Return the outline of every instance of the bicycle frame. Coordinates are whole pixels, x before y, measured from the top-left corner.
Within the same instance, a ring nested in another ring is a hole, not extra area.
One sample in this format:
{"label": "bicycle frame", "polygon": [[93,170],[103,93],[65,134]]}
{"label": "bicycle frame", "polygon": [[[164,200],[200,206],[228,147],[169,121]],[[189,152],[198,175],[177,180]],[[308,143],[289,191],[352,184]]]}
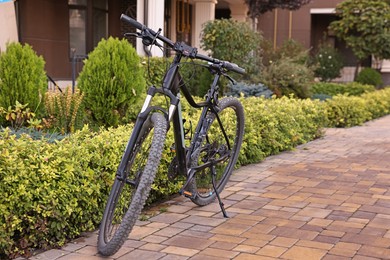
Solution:
{"label": "bicycle frame", "polygon": [[[185,146],[185,135],[184,131],[180,98],[180,90],[191,106],[195,108],[203,108],[190,145],[191,148],[201,135],[202,126],[207,113],[210,110],[215,113],[225,138],[228,138],[218,116],[216,108],[218,97],[218,83],[221,73],[217,70],[211,71],[215,76],[211,87],[203,102],[196,103],[185,85],[179,73],[179,65],[183,55],[177,52],[173,61],[165,75],[161,89],[150,85],[140,113],[138,115],[129,141],[117,171],[117,179],[126,180],[125,171],[126,163],[132,152],[136,143],[136,139],[149,115],[153,111],[158,111],[163,112],[169,122],[168,127],[171,121],[173,126],[176,156],[178,161],[178,169],[179,173],[187,177],[187,181],[183,186],[181,193],[192,178],[196,171],[187,164],[190,160],[190,154]],[[166,96],[170,99],[170,105],[168,111],[156,106],[150,106],[152,100],[156,93]]]}

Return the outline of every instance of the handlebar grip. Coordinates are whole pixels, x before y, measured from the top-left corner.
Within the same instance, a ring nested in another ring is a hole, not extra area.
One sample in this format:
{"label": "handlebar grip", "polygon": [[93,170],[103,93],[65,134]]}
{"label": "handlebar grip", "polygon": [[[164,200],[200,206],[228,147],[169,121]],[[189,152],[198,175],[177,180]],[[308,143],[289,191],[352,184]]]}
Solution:
{"label": "handlebar grip", "polygon": [[245,69],[244,69],[240,67],[236,64],[228,62],[225,62],[224,67],[230,71],[235,72],[240,74],[244,74],[246,73]]}
{"label": "handlebar grip", "polygon": [[146,26],[142,24],[130,17],[124,14],[122,14],[120,18],[123,21],[127,23],[140,30],[143,30],[145,27]]}

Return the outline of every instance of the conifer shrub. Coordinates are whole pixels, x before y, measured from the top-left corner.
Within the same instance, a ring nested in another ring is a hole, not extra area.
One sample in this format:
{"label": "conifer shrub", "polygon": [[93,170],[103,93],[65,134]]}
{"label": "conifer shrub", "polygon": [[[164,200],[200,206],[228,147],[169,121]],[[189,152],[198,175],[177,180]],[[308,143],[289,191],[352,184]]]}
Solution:
{"label": "conifer shrub", "polygon": [[145,88],[145,80],[143,76],[143,69],[136,51],[125,39],[121,40],[110,37],[99,42],[98,46],[90,53],[78,78],[78,86],[84,95],[84,103],[85,107],[90,113],[93,121],[96,121],[99,125],[110,126],[116,126],[121,123],[129,117],[134,117],[135,113],[138,112]]}
{"label": "conifer shrub", "polygon": [[35,112],[39,117],[43,112],[43,105],[42,98],[47,90],[47,82],[46,73],[44,69],[45,62],[41,55],[39,57],[29,44],[9,43],[5,52],[0,53],[0,107],[8,108],[16,105],[17,101],[22,104],[26,104],[30,111]]}
{"label": "conifer shrub", "polygon": [[273,92],[267,88],[268,87],[261,83],[255,84],[250,84],[243,82],[238,82],[235,84],[229,84],[228,87],[229,85],[228,91],[224,94],[227,96],[232,96],[239,97],[242,95],[245,97],[255,96],[256,97],[260,97],[262,96],[266,98],[270,98],[273,96]]}

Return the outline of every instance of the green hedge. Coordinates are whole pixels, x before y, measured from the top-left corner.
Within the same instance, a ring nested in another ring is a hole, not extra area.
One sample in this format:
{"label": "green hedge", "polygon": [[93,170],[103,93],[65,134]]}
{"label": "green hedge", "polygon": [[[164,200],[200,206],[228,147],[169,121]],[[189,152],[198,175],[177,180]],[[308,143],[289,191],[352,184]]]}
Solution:
{"label": "green hedge", "polygon": [[[28,135],[17,138],[6,131],[0,133],[0,191],[2,195],[0,199],[0,258],[14,257],[18,255],[28,255],[30,248],[45,248],[64,244],[66,240],[77,236],[84,231],[97,229],[116,169],[131,131],[132,125],[127,125],[92,133],[87,127],[56,143],[50,143],[43,140],[33,141]],[[239,159],[240,165],[258,162],[267,156],[287,150],[320,136],[325,121],[334,126],[349,126],[361,123],[366,120],[388,114],[390,110],[390,88],[366,94],[362,97],[351,97],[339,96],[326,102],[292,99],[285,97],[278,99],[251,98],[241,99],[246,112],[246,124],[244,141]],[[170,131],[166,143],[161,165],[152,192],[151,201],[177,192],[181,183],[168,182],[165,176],[173,155],[169,148],[173,143],[172,131]],[[184,102],[183,107],[187,128],[190,121],[194,127],[200,114],[198,110],[190,109],[188,104]],[[353,120],[356,106],[360,109],[356,115],[363,120]],[[164,98],[157,102],[165,103]]]}
{"label": "green hedge", "polygon": [[344,94],[352,96],[358,96],[363,94],[367,92],[371,92],[375,91],[375,87],[370,85],[366,85],[355,82],[351,82],[346,84],[341,83],[337,83],[319,82],[321,83],[316,83],[312,85],[311,89],[313,96],[319,95],[323,94],[321,95],[335,96],[340,94]]}
{"label": "green hedge", "polygon": [[386,115],[390,113],[390,88],[386,88],[380,91],[368,92],[358,97],[354,96],[349,97],[345,95],[339,95],[335,96],[331,99],[326,100],[325,105],[328,123],[328,127],[348,127],[360,125],[369,120],[377,118]]}

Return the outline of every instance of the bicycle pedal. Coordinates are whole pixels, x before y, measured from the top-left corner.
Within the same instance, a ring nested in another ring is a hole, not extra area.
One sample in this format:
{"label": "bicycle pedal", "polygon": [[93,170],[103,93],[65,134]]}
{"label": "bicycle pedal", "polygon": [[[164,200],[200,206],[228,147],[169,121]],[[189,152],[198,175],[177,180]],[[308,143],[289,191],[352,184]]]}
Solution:
{"label": "bicycle pedal", "polygon": [[184,190],[182,193],[182,195],[188,198],[193,199],[195,198],[195,194],[192,193],[192,192]]}

